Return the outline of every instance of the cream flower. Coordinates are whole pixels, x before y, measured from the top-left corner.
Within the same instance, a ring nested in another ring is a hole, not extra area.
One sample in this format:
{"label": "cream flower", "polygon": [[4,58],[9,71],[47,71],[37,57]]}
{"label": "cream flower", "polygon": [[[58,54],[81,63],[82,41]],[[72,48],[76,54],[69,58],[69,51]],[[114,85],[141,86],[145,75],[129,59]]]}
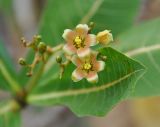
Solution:
{"label": "cream flower", "polygon": [[83,58],[81,58],[75,55],[76,56],[73,56],[72,60],[73,64],[74,64],[78,67],[73,71],[72,76],[72,80],[75,82],[77,82],[84,78],[85,78],[89,81],[88,82],[94,83],[98,82],[98,76],[97,72],[104,70],[105,64],[105,62],[103,61],[98,61],[96,60],[97,54],[97,52],[91,52],[91,54],[90,55]]}
{"label": "cream flower", "polygon": [[88,25],[84,24],[80,24],[76,26],[75,30],[66,29],[63,34],[62,36],[65,40],[67,44],[65,44],[63,49],[66,53],[70,55],[75,54],[76,54],[80,57],[84,57],[90,53],[90,51],[89,47],[92,46],[96,45],[96,36],[92,34],[88,34],[89,29]]}
{"label": "cream flower", "polygon": [[97,36],[97,40],[100,44],[101,43],[105,45],[109,44],[109,42],[113,41],[113,37],[109,30],[105,30],[103,31],[98,33]]}

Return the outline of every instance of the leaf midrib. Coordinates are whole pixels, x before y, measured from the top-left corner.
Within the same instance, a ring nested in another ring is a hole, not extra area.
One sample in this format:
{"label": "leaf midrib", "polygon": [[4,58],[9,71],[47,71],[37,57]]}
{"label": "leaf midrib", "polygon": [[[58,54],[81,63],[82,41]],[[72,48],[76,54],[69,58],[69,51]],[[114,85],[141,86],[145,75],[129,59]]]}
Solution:
{"label": "leaf midrib", "polygon": [[155,44],[157,45],[147,46],[146,46],[139,48],[134,49],[125,53],[125,55],[130,56],[128,57],[133,57],[141,54],[153,51],[160,50],[160,44]]}
{"label": "leaf midrib", "polygon": [[112,86],[113,86],[118,83],[126,79],[132,75],[145,69],[140,69],[138,70],[137,70],[122,77],[117,80],[115,80],[111,82],[104,85],[99,86],[90,88],[82,89],[74,90],[70,90],[57,92],[44,94],[34,95],[30,95],[27,99],[28,102],[32,102],[41,100],[54,99],[64,97],[78,95],[91,93],[101,91],[106,89]]}

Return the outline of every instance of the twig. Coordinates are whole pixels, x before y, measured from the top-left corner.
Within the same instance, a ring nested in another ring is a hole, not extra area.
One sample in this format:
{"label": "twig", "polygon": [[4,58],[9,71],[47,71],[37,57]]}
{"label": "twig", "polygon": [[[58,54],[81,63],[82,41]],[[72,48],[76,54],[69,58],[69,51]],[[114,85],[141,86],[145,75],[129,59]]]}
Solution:
{"label": "twig", "polygon": [[35,87],[39,80],[41,76],[44,69],[45,64],[43,62],[43,66],[42,64],[41,66],[37,72],[38,73],[35,73],[31,79],[31,81],[30,79],[26,86],[26,88],[27,94],[29,92]]}

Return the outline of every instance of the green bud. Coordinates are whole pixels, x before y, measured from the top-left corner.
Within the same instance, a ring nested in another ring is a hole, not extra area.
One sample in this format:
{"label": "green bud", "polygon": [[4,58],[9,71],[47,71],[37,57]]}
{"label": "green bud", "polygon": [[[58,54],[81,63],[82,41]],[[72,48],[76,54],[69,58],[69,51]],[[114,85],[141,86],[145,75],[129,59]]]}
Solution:
{"label": "green bud", "polygon": [[39,43],[42,39],[41,35],[37,35],[36,38]]}
{"label": "green bud", "polygon": [[95,23],[94,22],[90,22],[89,27],[92,29],[95,25]]}
{"label": "green bud", "polygon": [[21,38],[21,42],[25,48],[26,46],[27,48],[27,43],[24,37]]}
{"label": "green bud", "polygon": [[26,64],[26,62],[24,58],[20,58],[18,62],[20,65],[25,66]]}
{"label": "green bud", "polygon": [[27,78],[28,77],[31,77],[33,75],[31,74],[33,73],[30,72],[26,73]]}
{"label": "green bud", "polygon": [[102,60],[104,61],[107,60],[107,56],[102,56]]}
{"label": "green bud", "polygon": [[46,50],[47,48],[46,44],[44,42],[40,42],[38,45],[38,48],[39,52],[43,54]]}
{"label": "green bud", "polygon": [[62,57],[58,56],[56,58],[57,63],[61,63],[62,61]]}

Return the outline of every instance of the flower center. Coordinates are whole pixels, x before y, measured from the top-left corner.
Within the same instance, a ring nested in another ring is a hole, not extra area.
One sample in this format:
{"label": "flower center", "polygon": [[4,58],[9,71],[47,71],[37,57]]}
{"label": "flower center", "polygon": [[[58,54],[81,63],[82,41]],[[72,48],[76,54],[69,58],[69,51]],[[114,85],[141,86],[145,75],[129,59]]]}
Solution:
{"label": "flower center", "polygon": [[87,72],[91,71],[93,66],[91,63],[87,62],[85,62],[85,64],[83,66],[83,70],[85,70]]}
{"label": "flower center", "polygon": [[83,40],[80,36],[76,36],[76,38],[74,40],[74,45],[77,49],[85,46],[84,43],[84,38]]}

